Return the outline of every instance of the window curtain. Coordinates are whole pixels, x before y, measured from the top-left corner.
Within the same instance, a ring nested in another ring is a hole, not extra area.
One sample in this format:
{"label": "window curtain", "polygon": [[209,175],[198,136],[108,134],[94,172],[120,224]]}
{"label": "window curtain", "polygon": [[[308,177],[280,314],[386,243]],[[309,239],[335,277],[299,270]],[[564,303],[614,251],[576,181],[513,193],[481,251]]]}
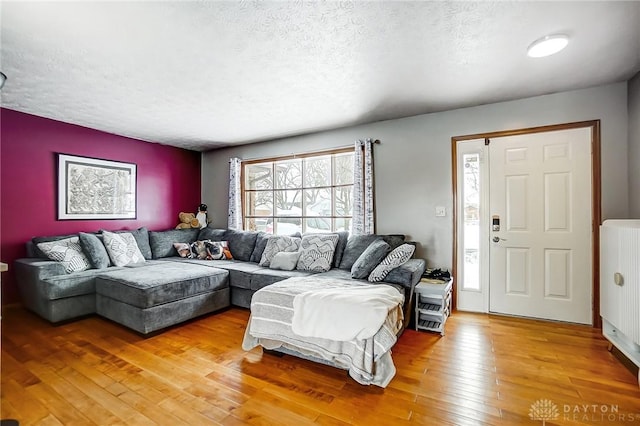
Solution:
{"label": "window curtain", "polygon": [[369,234],[375,234],[374,193],[373,154],[373,145],[375,142],[371,139],[355,141],[354,172],[353,215],[352,222],[352,234],[356,235]]}
{"label": "window curtain", "polygon": [[230,158],[229,200],[228,228],[233,229],[242,230],[242,215],[241,192],[241,184],[240,180],[241,176],[241,158]]}

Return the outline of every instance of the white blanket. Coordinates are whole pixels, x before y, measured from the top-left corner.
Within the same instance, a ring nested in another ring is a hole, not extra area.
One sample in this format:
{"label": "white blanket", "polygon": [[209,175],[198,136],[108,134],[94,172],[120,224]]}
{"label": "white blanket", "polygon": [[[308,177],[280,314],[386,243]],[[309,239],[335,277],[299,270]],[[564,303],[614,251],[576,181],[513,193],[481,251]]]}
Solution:
{"label": "white blanket", "polygon": [[293,310],[292,329],[294,333],[300,336],[329,339],[337,341],[344,341],[368,339],[376,334],[392,309],[398,309],[401,316],[404,297],[395,287],[383,284],[370,285],[365,284],[351,286],[347,288],[332,288],[312,290],[296,295],[293,302]]}

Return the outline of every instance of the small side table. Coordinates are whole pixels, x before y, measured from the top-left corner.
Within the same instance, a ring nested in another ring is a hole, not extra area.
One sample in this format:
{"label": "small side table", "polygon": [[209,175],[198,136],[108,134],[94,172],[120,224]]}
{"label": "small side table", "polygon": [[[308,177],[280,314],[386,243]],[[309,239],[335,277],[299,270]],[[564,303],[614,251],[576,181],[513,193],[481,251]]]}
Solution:
{"label": "small side table", "polygon": [[444,329],[446,321],[450,313],[453,279],[446,282],[437,283],[424,279],[415,286],[416,300],[415,325],[417,330],[422,330],[438,332],[444,337]]}

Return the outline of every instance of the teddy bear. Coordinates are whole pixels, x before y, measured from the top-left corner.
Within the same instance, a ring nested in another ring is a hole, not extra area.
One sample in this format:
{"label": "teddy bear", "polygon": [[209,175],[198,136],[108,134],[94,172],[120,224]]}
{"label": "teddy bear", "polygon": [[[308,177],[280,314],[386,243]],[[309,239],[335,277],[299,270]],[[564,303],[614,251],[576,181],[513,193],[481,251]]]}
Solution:
{"label": "teddy bear", "polygon": [[180,212],[179,215],[180,223],[176,226],[176,230],[177,229],[200,228],[200,223],[196,217],[193,213]]}

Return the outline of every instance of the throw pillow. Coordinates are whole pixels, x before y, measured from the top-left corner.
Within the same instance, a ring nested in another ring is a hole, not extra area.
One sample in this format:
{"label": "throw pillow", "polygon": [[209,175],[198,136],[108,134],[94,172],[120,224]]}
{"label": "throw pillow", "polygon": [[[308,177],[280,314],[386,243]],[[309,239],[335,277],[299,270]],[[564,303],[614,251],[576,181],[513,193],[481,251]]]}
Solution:
{"label": "throw pillow", "polygon": [[192,253],[190,245],[186,243],[173,243],[174,247],[180,256],[180,257],[187,258],[193,258]]}
{"label": "throw pillow", "polygon": [[415,250],[415,246],[411,244],[403,244],[398,247],[389,253],[371,273],[367,279],[371,282],[376,282],[383,281],[391,270],[407,262],[413,254]]}
{"label": "throw pillow", "polygon": [[381,238],[371,243],[358,258],[351,268],[351,276],[355,279],[366,279],[369,275],[386,256],[390,250],[390,246]]}
{"label": "throw pillow", "polygon": [[296,252],[299,250],[301,239],[287,236],[273,236],[268,238],[267,243],[259,263],[260,266],[269,267],[272,260],[276,253],[283,252]]}
{"label": "throw pillow", "polygon": [[91,268],[90,262],[83,252],[79,241],[79,237],[75,236],[70,238],[55,241],[38,243],[37,246],[47,258],[61,263],[64,267],[66,272],[69,273],[83,271]]}
{"label": "throw pillow", "polygon": [[276,269],[290,271],[296,269],[300,254],[300,252],[279,252],[274,255],[270,263],[270,269]]}
{"label": "throw pillow", "polygon": [[135,238],[131,233],[114,233],[107,231],[102,231],[104,238],[105,246],[113,264],[117,266],[125,266],[129,264],[145,262],[145,259],[137,245]]}
{"label": "throw pillow", "polygon": [[232,260],[234,259],[232,255],[230,250],[228,241],[214,241],[213,240],[212,245],[219,248],[221,252],[222,256],[219,258],[222,260]]}
{"label": "throw pillow", "polygon": [[152,260],[152,251],[150,246],[149,237],[149,232],[146,227],[142,227],[135,230],[131,230],[109,231],[115,233],[128,233],[132,234],[141,253],[146,260]]}
{"label": "throw pillow", "polygon": [[95,269],[103,269],[109,267],[111,264],[109,256],[103,243],[99,236],[89,233],[79,232],[79,239],[81,246]]}
{"label": "throw pillow", "polygon": [[191,257],[203,260],[218,260],[233,259],[233,258],[229,249],[227,241],[222,241],[200,240],[201,241],[196,241],[190,245]]}
{"label": "throw pillow", "polygon": [[301,252],[297,267],[298,270],[318,272],[325,272],[330,270],[337,241],[339,237],[337,234],[312,234],[308,235],[304,235],[301,242]]}

